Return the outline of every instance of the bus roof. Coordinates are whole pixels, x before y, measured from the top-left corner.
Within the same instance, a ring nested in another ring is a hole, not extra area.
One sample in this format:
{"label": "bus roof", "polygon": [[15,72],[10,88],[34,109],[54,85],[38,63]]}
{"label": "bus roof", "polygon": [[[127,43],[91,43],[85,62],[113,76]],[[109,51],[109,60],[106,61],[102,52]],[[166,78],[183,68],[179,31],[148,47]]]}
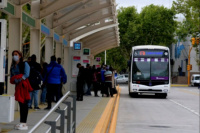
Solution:
{"label": "bus roof", "polygon": [[164,46],[152,45],[139,45],[141,46],[136,46],[132,47],[132,50],[139,49],[162,49],[169,50],[169,48]]}

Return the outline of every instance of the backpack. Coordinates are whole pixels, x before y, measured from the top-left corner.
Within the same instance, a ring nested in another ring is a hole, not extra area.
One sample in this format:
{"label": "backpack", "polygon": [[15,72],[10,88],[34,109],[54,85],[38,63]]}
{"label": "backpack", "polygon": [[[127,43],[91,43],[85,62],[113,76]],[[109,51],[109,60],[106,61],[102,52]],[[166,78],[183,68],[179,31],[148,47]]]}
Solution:
{"label": "backpack", "polygon": [[40,85],[42,80],[42,76],[40,72],[36,70],[34,66],[30,66],[30,73],[29,78],[28,78],[32,88],[35,90],[36,90],[40,89]]}

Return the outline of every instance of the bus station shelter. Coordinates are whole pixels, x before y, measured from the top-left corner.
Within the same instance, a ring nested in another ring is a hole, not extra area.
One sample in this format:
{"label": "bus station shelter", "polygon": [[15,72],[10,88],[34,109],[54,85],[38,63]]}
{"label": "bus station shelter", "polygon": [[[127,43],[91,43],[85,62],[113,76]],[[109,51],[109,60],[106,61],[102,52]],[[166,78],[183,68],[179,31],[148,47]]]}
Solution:
{"label": "bus station shelter", "polygon": [[[75,65],[78,63],[85,65],[89,63],[94,66],[96,62],[94,58],[97,54],[109,49],[116,47],[118,47],[120,42],[116,7],[116,3],[115,0],[6,0],[7,4],[7,7],[0,9],[4,13],[8,14],[8,37],[7,41],[8,69],[11,64],[12,60],[12,56],[11,54],[13,50],[17,50],[24,51],[24,36],[22,35],[24,31],[24,25],[30,28],[30,42],[25,44],[30,46],[26,50],[26,54],[24,54],[25,58],[33,54],[35,54],[37,58],[37,62],[41,63],[45,62],[50,63],[50,58],[53,54],[57,57],[61,57],[63,66],[67,74],[68,80],[65,86],[66,90],[76,91],[75,83],[78,70]],[[8,94],[14,95],[14,86],[8,83],[7,88]],[[81,49],[75,51],[73,45],[75,43],[81,43]],[[22,7],[27,4],[28,4],[30,8],[30,12],[26,12]],[[85,55],[84,50],[88,50]],[[7,78],[10,79],[9,75]]]}

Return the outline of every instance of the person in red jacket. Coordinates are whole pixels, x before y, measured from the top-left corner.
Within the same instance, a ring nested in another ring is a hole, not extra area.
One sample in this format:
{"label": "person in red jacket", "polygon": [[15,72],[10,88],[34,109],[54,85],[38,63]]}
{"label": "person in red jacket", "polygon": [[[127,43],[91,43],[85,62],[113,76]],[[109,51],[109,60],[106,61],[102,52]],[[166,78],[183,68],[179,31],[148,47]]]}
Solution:
{"label": "person in red jacket", "polygon": [[30,71],[30,68],[27,62],[23,62],[23,57],[21,52],[17,50],[14,50],[12,53],[13,58],[12,63],[10,69],[11,78],[10,81],[11,84],[15,84],[15,100],[19,102],[20,112],[20,123],[15,126],[15,129],[20,130],[27,130],[28,128],[27,123],[26,125],[28,113],[28,101],[30,100],[30,96],[29,92],[33,90],[30,84],[28,79]]}

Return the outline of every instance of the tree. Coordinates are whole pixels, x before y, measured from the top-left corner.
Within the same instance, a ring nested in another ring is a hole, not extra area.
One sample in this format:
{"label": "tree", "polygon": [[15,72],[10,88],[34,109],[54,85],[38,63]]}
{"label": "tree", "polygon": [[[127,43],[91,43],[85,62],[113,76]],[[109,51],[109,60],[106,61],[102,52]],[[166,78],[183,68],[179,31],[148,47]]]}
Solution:
{"label": "tree", "polygon": [[174,33],[176,29],[177,23],[174,19],[175,19],[175,11],[168,9],[163,6],[160,6],[151,5],[144,7],[141,13],[140,13],[141,31],[141,37],[143,38],[139,38],[144,40],[144,45],[159,45],[170,46],[174,41]]}
{"label": "tree", "polygon": [[180,22],[177,30],[177,34],[181,39],[185,39],[188,35],[196,35],[196,33],[200,33],[200,1],[198,0],[175,0],[177,1],[173,1],[173,4],[172,9],[176,11],[176,14],[182,14],[185,18],[181,24]]}
{"label": "tree", "polygon": [[[175,11],[171,9],[168,9],[162,6],[148,5],[150,6],[147,6],[142,9],[141,13],[137,13],[137,9],[133,6],[127,8],[121,7],[118,11],[119,33],[120,31],[120,46],[121,47],[112,49],[107,52],[107,60],[108,64],[113,66],[119,71],[123,70],[123,69],[127,68],[127,62],[129,59],[131,51],[133,46],[144,45],[160,45],[169,46],[173,43],[174,39],[174,34],[176,29],[177,23],[174,19],[175,17]],[[97,55],[100,56],[101,54]]]}
{"label": "tree", "polygon": [[[197,37],[195,36],[200,35],[200,1],[198,0],[175,0],[177,1],[173,1],[173,7],[172,5],[173,10],[175,10],[177,14],[181,14],[186,18],[181,22],[179,22],[178,27],[176,31],[176,35],[180,38],[179,39],[185,40],[186,37],[190,36]],[[199,51],[197,46],[195,46],[196,54],[196,56],[200,55],[199,54]],[[197,65],[200,65],[200,59],[197,57],[196,60]]]}

